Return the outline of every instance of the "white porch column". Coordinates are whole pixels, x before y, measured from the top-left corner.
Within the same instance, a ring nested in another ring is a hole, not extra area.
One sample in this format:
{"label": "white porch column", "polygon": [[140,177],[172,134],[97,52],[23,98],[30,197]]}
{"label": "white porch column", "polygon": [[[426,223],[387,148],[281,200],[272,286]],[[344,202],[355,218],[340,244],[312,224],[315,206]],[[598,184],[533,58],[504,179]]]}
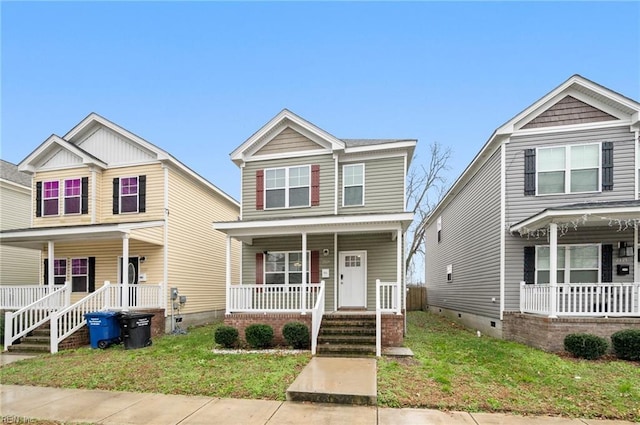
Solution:
{"label": "white porch column", "polygon": [[306,295],[308,290],[307,273],[308,268],[306,252],[307,252],[307,236],[306,232],[302,232],[302,277],[301,300],[301,305],[302,315],[306,315]]}
{"label": "white porch column", "polygon": [[549,231],[550,251],[549,255],[550,261],[550,275],[549,279],[550,285],[550,308],[549,317],[553,318],[557,317],[557,223],[550,223]]}
{"label": "white porch column", "polygon": [[230,307],[231,303],[230,298],[231,289],[230,291],[231,279],[231,237],[227,234],[226,241],[226,304],[225,309],[226,307],[226,314],[230,314]]}
{"label": "white porch column", "polygon": [[403,295],[401,291],[402,289],[402,272],[403,262],[402,249],[403,245],[402,240],[402,226],[400,225],[397,230],[396,243],[397,241],[397,291],[396,310],[396,314],[399,315],[401,314],[401,300]]}
{"label": "white porch column", "polygon": [[128,272],[129,244],[129,234],[124,234],[123,237],[122,259],[122,303],[123,311],[128,311],[129,307],[129,286],[128,282],[129,280]]}
{"label": "white porch column", "polygon": [[49,291],[53,291],[55,280],[55,274],[54,276],[55,271],[54,264],[55,260],[54,243],[53,241],[48,241],[48,260],[47,264],[48,272],[47,270],[48,276],[48,282],[44,282],[49,285]]}

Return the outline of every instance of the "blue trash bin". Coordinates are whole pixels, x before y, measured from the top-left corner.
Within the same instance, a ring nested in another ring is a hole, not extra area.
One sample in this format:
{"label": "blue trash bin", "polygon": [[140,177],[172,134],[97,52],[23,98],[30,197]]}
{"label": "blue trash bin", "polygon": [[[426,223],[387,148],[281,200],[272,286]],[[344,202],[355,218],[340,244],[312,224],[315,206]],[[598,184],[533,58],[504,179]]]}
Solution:
{"label": "blue trash bin", "polygon": [[85,317],[89,332],[91,347],[104,349],[113,344],[119,344],[121,341],[121,330],[119,320],[121,313],[112,311],[100,311],[98,312],[85,313]]}

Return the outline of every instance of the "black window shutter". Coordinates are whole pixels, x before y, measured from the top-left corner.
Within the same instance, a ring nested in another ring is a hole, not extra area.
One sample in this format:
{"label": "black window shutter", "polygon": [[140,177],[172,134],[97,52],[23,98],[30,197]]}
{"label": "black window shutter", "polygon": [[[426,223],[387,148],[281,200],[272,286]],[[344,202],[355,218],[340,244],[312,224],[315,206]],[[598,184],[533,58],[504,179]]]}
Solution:
{"label": "black window shutter", "polygon": [[536,194],[535,180],[536,176],[536,149],[526,149],[524,155],[524,196],[532,196]]}
{"label": "black window shutter", "polygon": [[613,142],[602,142],[602,191],[608,191],[613,190]]}
{"label": "black window shutter", "polygon": [[88,257],[88,290],[90,293],[95,291],[95,257]]}
{"label": "black window shutter", "polygon": [[138,209],[140,213],[144,213],[146,210],[146,175],[140,175],[138,179],[138,187],[139,205]]}
{"label": "black window shutter", "polygon": [[114,178],[113,181],[113,214],[119,214],[119,178]]}
{"label": "black window shutter", "polygon": [[83,177],[81,181],[81,214],[87,214],[88,212],[88,177]]}
{"label": "black window shutter", "polygon": [[42,215],[42,183],[43,182],[40,181],[36,182],[36,217],[41,217]]}
{"label": "black window shutter", "polygon": [[602,252],[601,265],[601,283],[609,283],[613,281],[613,245],[609,244],[606,244],[601,247]]}
{"label": "black window shutter", "polygon": [[524,249],[524,280],[526,284],[531,284],[535,283],[535,246],[525,246]]}
{"label": "black window shutter", "polygon": [[43,284],[46,285],[48,284],[48,275],[49,277],[48,268],[48,259],[44,259],[44,272],[43,277],[44,275],[44,280]]}

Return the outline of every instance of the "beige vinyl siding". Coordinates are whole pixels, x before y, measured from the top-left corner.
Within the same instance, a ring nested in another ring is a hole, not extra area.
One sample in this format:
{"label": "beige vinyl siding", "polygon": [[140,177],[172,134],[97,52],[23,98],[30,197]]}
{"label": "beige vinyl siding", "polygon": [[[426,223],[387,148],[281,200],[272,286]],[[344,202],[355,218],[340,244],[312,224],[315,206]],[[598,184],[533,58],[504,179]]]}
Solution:
{"label": "beige vinyl siding", "polygon": [[[506,171],[507,175],[506,184],[507,199],[506,208],[506,221],[508,225],[513,225],[547,208],[576,203],[589,202],[634,200],[634,179],[636,178],[634,142],[634,134],[630,132],[628,125],[623,127],[556,133],[541,135],[522,136],[512,137],[510,141],[506,146]],[[613,166],[614,182],[613,190],[582,194],[564,194],[533,196],[524,196],[524,149],[601,142],[613,142],[614,168]]]}
{"label": "beige vinyl siding", "polygon": [[[427,296],[429,304],[457,311],[466,312],[488,317],[499,318],[500,280],[500,164],[501,154],[499,150],[492,154],[483,167],[450,202],[440,215],[442,224],[441,243],[437,238],[437,219],[433,219],[426,232],[426,272]],[[447,265],[452,265],[452,282],[447,281]]]}
{"label": "beige vinyl siding", "polygon": [[286,153],[303,151],[320,150],[322,147],[301,134],[292,129],[287,127],[253,155],[255,156]]}
{"label": "beige vinyl siding", "polygon": [[[335,164],[331,155],[316,155],[307,157],[282,159],[265,161],[248,162],[242,170],[242,186],[243,220],[255,220],[275,218],[307,217],[333,214],[335,202],[334,193],[334,172]],[[310,165],[320,165],[320,206],[291,208],[260,210],[256,210],[256,171],[271,168]]]}
{"label": "beige vinyl siding", "polygon": [[[0,285],[37,284],[40,271],[39,267],[40,261],[40,251],[7,246],[0,246]],[[30,226],[30,213],[31,193],[30,188],[0,181],[0,230],[26,228]]]}
{"label": "beige vinyl siding", "polygon": [[[239,214],[239,209],[225,198],[177,170],[169,168],[169,192],[168,245],[169,256],[168,273],[168,287],[177,287],[181,295],[187,296],[187,302],[182,312],[193,313],[225,309],[226,265],[226,235],[213,229],[213,222],[235,220]],[[232,281],[238,281],[240,243],[232,240]]]}
{"label": "beige vinyl siding", "polygon": [[[34,175],[32,187],[33,189],[33,215],[34,213],[33,227],[69,226],[74,225],[84,225],[91,224],[91,212],[92,205],[89,199],[89,209],[88,214],[80,214],[64,215],[64,179],[89,177],[89,197],[91,193],[90,189],[91,185],[91,175],[90,171],[85,165],[79,168],[61,169],[53,171],[44,171],[38,172]],[[56,216],[49,216],[35,217],[37,195],[36,192],[36,183],[39,182],[51,181],[54,180],[59,181],[59,199],[58,210],[59,214]]]}
{"label": "beige vinyl siding", "polygon": [[[633,258],[619,258],[618,253],[618,241],[633,243],[633,232],[632,228],[622,231],[615,225],[610,227],[608,223],[601,227],[594,227],[571,229],[564,235],[559,235],[557,243],[561,245],[574,244],[613,244],[613,281],[619,283],[629,283],[633,282],[635,262]],[[524,246],[548,245],[549,243],[546,237],[530,238],[506,234],[506,254],[505,259],[506,263],[505,284],[505,310],[519,311],[519,293],[520,283],[524,278]],[[630,273],[626,275],[616,275],[616,264],[630,265]]]}
{"label": "beige vinyl siding", "polygon": [[131,230],[131,238],[147,242],[152,244],[159,245],[164,245],[164,227],[160,226],[160,227],[137,229]]}
{"label": "beige vinyl siding", "polygon": [[[113,168],[103,171],[100,187],[101,202],[98,223],[109,223],[164,220],[164,174],[162,166],[159,162],[153,164]],[[141,176],[139,175],[146,175],[146,212],[142,213],[137,213],[113,214],[113,178]]]}
{"label": "beige vinyl siding", "polygon": [[[80,243],[56,243],[54,247],[54,258],[59,259],[63,258],[67,259],[67,280],[71,281],[71,268],[70,260],[74,258],[96,257],[95,275],[96,289],[101,288],[106,280],[114,284],[119,283],[119,260],[122,256],[122,239],[114,240],[94,242],[87,241]],[[140,273],[146,273],[147,281],[138,284],[157,284],[161,282],[163,277],[163,250],[161,246],[153,245],[140,241],[129,239],[129,257],[146,257],[145,262],[140,264]],[[87,293],[73,293],[72,301],[76,301],[87,295]],[[46,248],[43,252],[43,259],[49,257]],[[44,283],[44,270],[39,280]]]}
{"label": "beige vinyl siding", "polygon": [[[404,211],[404,157],[398,156],[389,158],[370,160],[358,161],[339,164],[338,198],[339,214],[395,213]],[[359,163],[365,163],[365,169],[364,206],[351,206],[343,207],[343,183],[342,176],[344,164],[357,164]]]}
{"label": "beige vinyl siding", "polygon": [[[346,251],[367,251],[367,310],[375,310],[375,301],[376,279],[379,279],[384,282],[397,282],[397,264],[396,260],[397,248],[397,241],[391,239],[391,233],[383,233],[379,234],[340,235],[338,239],[338,248],[339,252]],[[340,299],[337,304],[340,305]]]}
{"label": "beige vinyl siding", "polygon": [[[242,250],[242,284],[256,284],[255,276],[256,270],[255,265],[256,257],[256,253],[261,253],[265,251],[279,252],[292,251],[301,251],[302,241],[302,235],[292,236],[274,238],[254,239],[253,245],[243,245]],[[320,279],[325,281],[325,308],[333,311],[334,288],[335,276],[334,263],[333,234],[324,234],[322,235],[308,235],[307,242],[307,251],[320,251],[319,264],[320,272],[323,269],[329,269],[330,277],[323,279],[320,275]],[[329,256],[324,256],[322,250],[329,249]]]}

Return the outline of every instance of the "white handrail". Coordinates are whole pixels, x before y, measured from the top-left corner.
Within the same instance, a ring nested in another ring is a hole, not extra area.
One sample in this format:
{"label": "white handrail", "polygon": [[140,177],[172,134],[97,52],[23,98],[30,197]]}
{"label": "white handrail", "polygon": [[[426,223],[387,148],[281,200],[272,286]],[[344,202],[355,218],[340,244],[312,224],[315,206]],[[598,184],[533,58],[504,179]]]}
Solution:
{"label": "white handrail", "polygon": [[397,314],[400,310],[400,298],[398,292],[399,290],[396,282],[383,282],[376,278],[376,356],[381,357],[382,335],[382,329],[381,318],[382,312],[389,313],[394,312]]}
{"label": "white handrail", "polygon": [[324,280],[320,282],[320,288],[316,300],[315,304],[312,310],[312,334],[311,347],[312,355],[315,355],[317,351],[317,341],[320,329],[323,316],[325,312],[325,299],[325,282]]}
{"label": "white handrail", "polygon": [[63,286],[56,288],[51,292],[38,300],[14,312],[5,312],[5,319],[4,349],[6,352],[13,342],[44,324],[54,315],[56,310],[68,305],[71,286],[68,281]]}
{"label": "white handrail", "polygon": [[381,283],[380,279],[376,279],[376,357],[381,357],[381,299],[380,295]]}
{"label": "white handrail", "polygon": [[311,311],[311,306],[315,305],[321,283],[311,283],[304,286],[295,284],[246,284],[230,285],[227,289],[228,298],[227,303],[229,313],[238,312],[296,312],[307,313]]}
{"label": "white handrail", "polygon": [[[45,285],[36,284],[32,285],[0,285],[0,309],[5,310],[15,310],[20,309],[37,301],[50,293],[50,285]],[[55,285],[53,290],[57,290],[63,287],[65,285]]]}

